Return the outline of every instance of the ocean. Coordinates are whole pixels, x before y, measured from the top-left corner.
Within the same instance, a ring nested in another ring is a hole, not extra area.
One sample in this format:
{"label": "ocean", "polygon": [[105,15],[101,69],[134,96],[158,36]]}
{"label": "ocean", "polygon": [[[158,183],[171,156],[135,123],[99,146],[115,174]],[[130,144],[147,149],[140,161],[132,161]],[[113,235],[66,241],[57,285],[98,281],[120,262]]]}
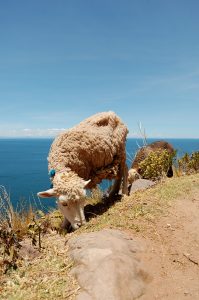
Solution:
{"label": "ocean", "polygon": [[[4,186],[9,194],[14,207],[16,207],[19,200],[23,200],[26,203],[36,204],[40,208],[46,208],[55,207],[55,199],[51,198],[38,200],[37,192],[48,189],[50,185],[47,166],[47,158],[51,143],[52,143],[53,139],[17,139],[0,139],[0,185]],[[195,151],[199,151],[199,139],[166,139],[166,141],[170,142],[177,151],[177,155],[180,157],[186,152],[191,153]],[[127,164],[129,165],[139,146],[143,145],[142,139],[128,139],[126,147],[127,151]],[[103,182],[102,189],[108,187],[106,182]],[[158,139],[147,139],[148,144],[149,143]]]}

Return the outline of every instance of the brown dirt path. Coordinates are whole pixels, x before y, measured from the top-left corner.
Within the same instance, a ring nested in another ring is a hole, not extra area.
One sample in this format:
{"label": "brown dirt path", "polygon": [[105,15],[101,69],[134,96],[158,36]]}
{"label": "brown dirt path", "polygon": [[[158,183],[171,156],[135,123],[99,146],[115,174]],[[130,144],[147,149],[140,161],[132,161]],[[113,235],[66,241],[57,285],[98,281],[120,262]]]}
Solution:
{"label": "brown dirt path", "polygon": [[139,299],[144,300],[151,300],[155,299],[168,300],[199,300],[199,191],[197,189],[173,202],[169,208],[166,215],[159,218],[151,224],[151,229],[149,234],[147,233],[145,241],[145,250],[141,256],[141,260],[144,266],[149,273],[151,278],[150,282],[147,286],[145,294]]}

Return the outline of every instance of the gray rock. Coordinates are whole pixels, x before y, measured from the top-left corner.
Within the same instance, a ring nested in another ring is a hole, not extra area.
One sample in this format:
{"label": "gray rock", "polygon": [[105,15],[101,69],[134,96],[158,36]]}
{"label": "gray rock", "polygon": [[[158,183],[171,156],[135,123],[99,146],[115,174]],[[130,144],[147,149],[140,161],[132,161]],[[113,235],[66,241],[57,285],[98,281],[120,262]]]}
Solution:
{"label": "gray rock", "polygon": [[156,183],[150,180],[144,179],[138,179],[132,183],[130,190],[130,194],[131,194],[137,191],[146,189],[155,185]]}
{"label": "gray rock", "polygon": [[140,245],[128,234],[117,230],[113,230],[112,229],[83,234],[69,241],[69,249],[71,256],[75,262],[75,266],[72,271],[72,273],[76,278],[81,288],[80,294],[75,298],[78,300],[100,300],[104,299],[109,300],[131,300],[135,299],[143,294],[145,285],[146,274],[143,270],[137,256],[141,249]]}

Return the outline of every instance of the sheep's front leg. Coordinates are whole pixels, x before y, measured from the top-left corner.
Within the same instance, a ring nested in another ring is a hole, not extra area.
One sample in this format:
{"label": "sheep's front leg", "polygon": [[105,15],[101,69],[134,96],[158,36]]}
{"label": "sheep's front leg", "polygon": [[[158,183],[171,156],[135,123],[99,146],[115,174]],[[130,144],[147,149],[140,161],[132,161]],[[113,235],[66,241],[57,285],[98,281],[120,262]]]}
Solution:
{"label": "sheep's front leg", "polygon": [[111,198],[118,194],[120,189],[121,183],[121,177],[117,179],[116,178],[109,194],[110,199]]}
{"label": "sheep's front leg", "polygon": [[64,217],[64,220],[61,226],[62,229],[66,229],[69,225],[70,223],[66,217]]}
{"label": "sheep's front leg", "polygon": [[79,209],[79,213],[81,225],[84,225],[86,222],[84,211],[84,202],[82,203],[80,203]]}

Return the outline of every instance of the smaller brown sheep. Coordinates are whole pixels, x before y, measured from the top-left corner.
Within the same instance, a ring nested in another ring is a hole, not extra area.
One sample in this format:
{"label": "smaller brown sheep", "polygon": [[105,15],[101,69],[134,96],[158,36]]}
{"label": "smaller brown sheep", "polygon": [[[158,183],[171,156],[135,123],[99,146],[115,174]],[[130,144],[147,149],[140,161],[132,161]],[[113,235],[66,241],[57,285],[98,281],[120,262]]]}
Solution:
{"label": "smaller brown sheep", "polygon": [[[144,178],[141,171],[139,164],[146,159],[151,152],[161,151],[165,150],[170,154],[174,154],[174,149],[172,146],[172,145],[165,141],[156,141],[139,149],[132,163],[132,165],[128,173],[128,182],[131,186],[132,182],[139,178]],[[168,169],[167,174],[168,177],[172,177],[173,175],[173,173],[172,164],[171,164]]]}

